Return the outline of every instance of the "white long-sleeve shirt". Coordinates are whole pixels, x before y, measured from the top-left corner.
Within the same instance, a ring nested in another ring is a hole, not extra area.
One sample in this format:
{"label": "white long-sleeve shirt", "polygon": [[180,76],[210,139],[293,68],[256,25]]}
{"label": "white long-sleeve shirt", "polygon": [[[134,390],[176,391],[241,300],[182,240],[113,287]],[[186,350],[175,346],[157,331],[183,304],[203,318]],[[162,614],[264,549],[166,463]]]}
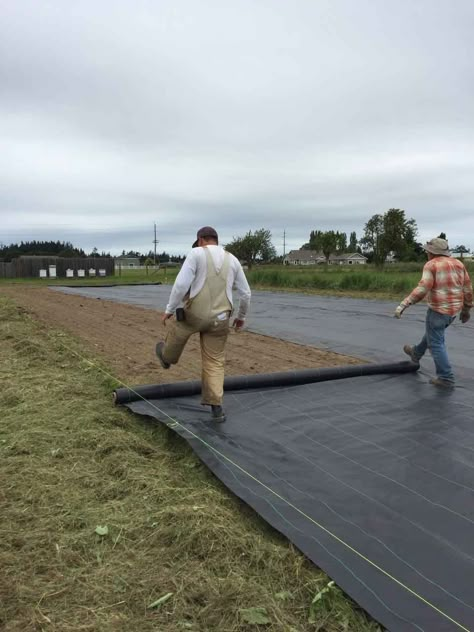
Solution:
{"label": "white long-sleeve shirt", "polygon": [[[207,259],[204,247],[196,247],[191,250],[187,256],[173,286],[165,313],[171,314],[183,304],[187,292],[192,299],[203,289],[207,274]],[[251,291],[241,265],[236,257],[228,253],[230,259],[227,278],[226,293],[229,302],[233,306],[233,288],[237,291],[239,298],[239,308],[236,318],[244,320],[250,303]],[[217,272],[222,268],[225,251],[222,246],[214,245],[206,246],[210,253]]]}

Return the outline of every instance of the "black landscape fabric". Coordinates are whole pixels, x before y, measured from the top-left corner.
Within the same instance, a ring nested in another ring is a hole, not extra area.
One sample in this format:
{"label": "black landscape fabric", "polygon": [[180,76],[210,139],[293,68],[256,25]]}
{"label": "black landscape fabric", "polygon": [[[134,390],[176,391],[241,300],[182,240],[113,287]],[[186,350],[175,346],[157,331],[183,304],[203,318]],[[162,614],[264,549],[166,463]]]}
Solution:
{"label": "black landscape fabric", "polygon": [[474,502],[473,487],[474,457],[474,395],[464,388],[448,391],[436,390],[414,371],[415,366],[406,362],[381,366],[381,373],[353,376],[355,367],[348,367],[347,376],[319,381],[327,370],[314,370],[317,381],[297,382],[293,373],[283,385],[270,384],[265,375],[260,387],[231,390],[228,384],[225,399],[227,422],[214,425],[209,418],[209,409],[200,405],[198,383],[182,383],[173,391],[173,384],[155,388],[154,398],[126,403],[133,412],[158,419],[186,439],[203,462],[233,491],[274,527],[287,536],[296,546],[389,631],[425,630],[429,631],[474,630]]}
{"label": "black landscape fabric", "polygon": [[[293,542],[375,618],[391,631],[474,631],[474,320],[463,326],[457,319],[447,332],[448,352],[456,372],[457,388],[451,391],[440,390],[427,383],[434,370],[432,358],[427,354],[417,373],[370,375],[307,383],[293,382],[226,391],[225,404],[228,420],[218,426],[209,421],[209,410],[199,405],[199,384],[192,385],[195,395],[166,397],[127,403],[130,410],[159,419],[185,438],[200,457],[227,486]],[[398,322],[392,315],[397,302],[254,291],[247,329],[260,333],[381,362],[403,358],[402,344],[418,342],[423,334],[426,306],[412,306]],[[158,287],[69,289],[65,291],[163,310],[168,300],[169,286]]]}

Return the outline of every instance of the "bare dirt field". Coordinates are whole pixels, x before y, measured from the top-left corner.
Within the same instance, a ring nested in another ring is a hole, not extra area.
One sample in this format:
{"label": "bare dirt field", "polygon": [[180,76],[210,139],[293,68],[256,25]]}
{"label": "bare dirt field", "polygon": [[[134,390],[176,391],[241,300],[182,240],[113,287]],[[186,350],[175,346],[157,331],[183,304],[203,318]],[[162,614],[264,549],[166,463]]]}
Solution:
{"label": "bare dirt field", "polygon": [[[179,364],[166,371],[161,368],[153,352],[157,341],[164,338],[166,331],[160,320],[160,313],[148,309],[96,299],[64,294],[45,288],[11,286],[2,286],[0,292],[11,298],[34,318],[51,327],[64,330],[80,339],[84,345],[84,355],[101,357],[118,378],[129,384],[168,382],[200,378],[199,336],[192,337]],[[232,331],[226,349],[226,375],[236,375],[361,363],[359,359],[244,331],[237,333]]]}

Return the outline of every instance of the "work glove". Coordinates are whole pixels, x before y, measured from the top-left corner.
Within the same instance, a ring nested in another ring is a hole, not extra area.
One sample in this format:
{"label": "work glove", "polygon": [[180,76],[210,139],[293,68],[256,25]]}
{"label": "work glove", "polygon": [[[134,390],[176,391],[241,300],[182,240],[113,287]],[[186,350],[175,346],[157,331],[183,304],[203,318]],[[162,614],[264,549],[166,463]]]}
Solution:
{"label": "work glove", "polygon": [[406,306],[402,304],[400,304],[396,309],[394,313],[394,317],[398,319],[400,319],[403,313],[406,308]]}
{"label": "work glove", "polygon": [[463,324],[467,323],[469,321],[470,317],[470,311],[469,309],[465,309],[463,308],[460,314],[460,319]]}

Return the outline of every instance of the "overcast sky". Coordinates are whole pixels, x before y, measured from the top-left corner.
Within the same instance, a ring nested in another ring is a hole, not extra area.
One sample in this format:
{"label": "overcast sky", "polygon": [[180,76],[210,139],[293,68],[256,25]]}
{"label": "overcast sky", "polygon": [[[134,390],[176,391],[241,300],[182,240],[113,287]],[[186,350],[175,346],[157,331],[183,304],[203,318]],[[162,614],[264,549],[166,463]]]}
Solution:
{"label": "overcast sky", "polygon": [[287,251],[307,241],[311,229],[356,231],[359,238],[369,216],[395,206],[417,221],[420,241],[446,231],[452,247],[460,242],[474,249],[474,1],[465,0],[152,0],[3,0],[0,5],[0,243],[34,239],[65,239],[90,251],[94,246],[118,254],[124,249],[151,250],[156,221],[159,252],[186,253],[200,225],[215,225],[223,243],[250,230],[270,228],[277,251],[282,252],[285,229]]}

